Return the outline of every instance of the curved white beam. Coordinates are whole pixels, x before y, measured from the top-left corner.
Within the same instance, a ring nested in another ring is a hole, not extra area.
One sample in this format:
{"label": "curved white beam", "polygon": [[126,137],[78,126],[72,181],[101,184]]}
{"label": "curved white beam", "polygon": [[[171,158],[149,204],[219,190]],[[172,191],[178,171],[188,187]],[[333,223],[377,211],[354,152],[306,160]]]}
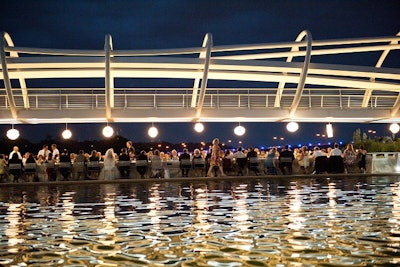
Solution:
{"label": "curved white beam", "polygon": [[111,121],[112,119],[112,108],[114,105],[114,89],[113,91],[114,86],[113,79],[111,75],[111,62],[110,64],[111,59],[112,43],[112,39],[111,35],[107,34],[105,38],[105,47],[104,45],[105,53],[105,91],[106,115],[107,121]]}
{"label": "curved white beam", "polygon": [[[382,65],[389,53],[392,49],[388,48],[387,48],[383,50],[382,53],[375,66],[375,68],[381,68]],[[363,100],[362,107],[367,107],[371,97],[372,95],[372,91],[374,91],[370,89],[366,89]],[[400,40],[391,40],[390,43],[390,45],[398,44],[400,41]],[[375,78],[377,77],[370,77],[371,81],[375,81]],[[400,31],[399,33],[398,32],[396,36],[400,36]],[[393,112],[396,113],[397,113],[397,111]],[[400,98],[400,93],[399,96]]]}
{"label": "curved white beam", "polygon": [[[192,94],[191,107],[194,108],[196,107],[198,95],[199,93],[200,81],[200,77],[196,77],[194,80],[193,89]],[[205,59],[207,53],[207,49],[208,35],[206,34],[203,40],[203,45],[202,43],[203,52],[202,50],[199,54],[199,59]]]}
{"label": "curved white beam", "polygon": [[[24,108],[30,108],[29,100],[28,95],[25,79],[26,78],[19,78],[19,81],[22,93],[23,100],[24,104]],[[5,40],[7,44],[7,48],[14,47],[14,44],[9,34],[5,32],[4,35]],[[19,57],[18,52],[12,51],[10,51],[10,58],[17,58]]]}
{"label": "curved white beam", "polygon": [[8,36],[8,34],[4,32],[3,32],[1,36],[0,45],[1,45],[0,50],[0,58],[2,69],[4,83],[6,90],[8,103],[9,103],[11,113],[14,120],[18,119],[18,114],[13,94],[12,89],[10,78],[8,74],[7,63],[5,51],[6,41],[6,36]]}
{"label": "curved white beam", "polygon": [[[284,88],[286,83],[284,82],[280,82],[278,85],[277,93],[276,94],[274,107],[280,107],[280,103],[283,91]],[[304,31],[302,31],[297,37],[295,41],[295,42],[300,43],[304,36]],[[290,52],[298,52],[299,50],[299,46],[292,46]],[[293,59],[293,55],[291,54],[290,53],[287,57],[286,62],[291,62]],[[301,55],[303,55],[303,52],[301,52]]]}
{"label": "curved white beam", "polygon": [[204,67],[201,85],[200,91],[200,95],[198,101],[196,109],[196,119],[200,118],[203,107],[206,89],[207,87],[209,69],[211,57],[211,49],[213,44],[212,35],[209,33],[207,33],[205,38],[206,40],[206,53],[205,58]]}
{"label": "curved white beam", "polygon": [[302,38],[305,37],[307,42],[306,53],[302,69],[295,96],[293,100],[289,114],[290,119],[291,117],[292,119],[300,102],[301,97],[303,92],[309,66],[311,57],[312,41],[312,37],[311,33],[305,30],[298,36]]}

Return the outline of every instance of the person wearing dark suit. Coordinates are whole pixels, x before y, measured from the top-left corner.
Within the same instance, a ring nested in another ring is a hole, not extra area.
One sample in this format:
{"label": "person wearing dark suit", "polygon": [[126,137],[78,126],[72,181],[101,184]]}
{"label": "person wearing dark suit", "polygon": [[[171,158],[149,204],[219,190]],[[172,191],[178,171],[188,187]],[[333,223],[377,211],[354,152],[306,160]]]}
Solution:
{"label": "person wearing dark suit", "polygon": [[[118,167],[121,174],[121,177],[125,178],[129,178],[130,176],[130,165],[123,165]],[[121,151],[120,156],[119,154],[118,161],[121,162],[130,162],[130,156],[129,156],[126,148],[122,148]]]}
{"label": "person wearing dark suit", "polygon": [[[11,159],[9,159],[8,164],[9,168],[9,172],[13,177],[13,181],[15,182],[19,182],[19,179],[22,175],[22,165],[23,167],[22,159],[20,159],[18,153],[13,153]],[[19,168],[18,166],[19,164]],[[12,166],[14,167],[11,167]]]}
{"label": "person wearing dark suit", "polygon": [[71,159],[67,149],[64,149],[61,155],[59,160],[60,164],[59,170],[61,175],[62,175],[64,181],[67,181],[71,173]]}
{"label": "person wearing dark suit", "polygon": [[285,145],[285,146],[280,153],[279,158],[279,165],[280,169],[283,174],[292,174],[292,166],[294,158],[294,155],[292,149],[291,151],[288,145]]}
{"label": "person wearing dark suit", "polygon": [[188,149],[184,148],[186,149],[183,149],[183,153],[179,156],[180,166],[182,173],[182,177],[188,177],[189,173],[190,170],[192,166],[191,165],[190,161],[191,157],[189,153],[188,154]]}

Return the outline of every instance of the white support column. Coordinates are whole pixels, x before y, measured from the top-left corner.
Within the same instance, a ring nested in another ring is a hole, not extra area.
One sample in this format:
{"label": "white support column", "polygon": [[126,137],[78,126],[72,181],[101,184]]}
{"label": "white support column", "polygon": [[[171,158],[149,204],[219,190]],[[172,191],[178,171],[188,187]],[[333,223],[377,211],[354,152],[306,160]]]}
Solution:
{"label": "white support column", "polygon": [[106,113],[106,117],[108,121],[112,121],[112,109],[114,106],[114,82],[113,78],[111,74],[111,52],[113,48],[112,47],[112,38],[110,34],[107,34],[105,38],[105,47],[104,45],[105,53],[105,95]]}
{"label": "white support column", "polygon": [[206,87],[207,89],[208,75],[211,57],[211,49],[213,45],[212,35],[211,33],[207,33],[205,37],[206,45],[206,53],[205,58],[203,75],[201,83],[200,91],[200,95],[198,99],[196,110],[196,119],[200,118],[204,102]]}
{"label": "white support column", "polygon": [[293,100],[291,108],[289,113],[289,117],[292,118],[297,109],[298,105],[299,105],[303,90],[304,90],[305,81],[307,76],[309,65],[311,57],[312,43],[312,37],[311,33],[306,30],[305,30],[298,36],[304,37],[305,35],[307,43],[306,49],[306,53],[301,73],[300,74],[300,79],[297,87],[296,94]]}
{"label": "white support column", "polygon": [[9,34],[3,32],[1,36],[1,40],[0,57],[2,70],[4,79],[4,83],[7,95],[7,97],[13,119],[17,119],[18,118],[18,114],[14,98],[12,91],[12,88],[9,76],[7,67],[7,63],[5,51],[6,42],[5,37],[5,36]]}

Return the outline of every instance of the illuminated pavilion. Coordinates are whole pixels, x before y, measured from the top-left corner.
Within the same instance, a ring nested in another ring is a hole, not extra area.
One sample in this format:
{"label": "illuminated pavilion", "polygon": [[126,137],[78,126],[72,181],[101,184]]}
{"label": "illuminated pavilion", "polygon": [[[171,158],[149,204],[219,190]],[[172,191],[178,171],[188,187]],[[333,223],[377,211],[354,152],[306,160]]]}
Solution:
{"label": "illuminated pavilion", "polygon": [[310,32],[302,31],[293,42],[214,46],[212,34],[207,33],[200,47],[151,50],[115,50],[111,35],[105,35],[104,50],[82,50],[35,48],[15,46],[10,35],[2,32],[1,57],[0,124],[90,123],[127,122],[328,122],[398,123],[400,103],[400,33],[394,36],[333,40],[313,40]]}

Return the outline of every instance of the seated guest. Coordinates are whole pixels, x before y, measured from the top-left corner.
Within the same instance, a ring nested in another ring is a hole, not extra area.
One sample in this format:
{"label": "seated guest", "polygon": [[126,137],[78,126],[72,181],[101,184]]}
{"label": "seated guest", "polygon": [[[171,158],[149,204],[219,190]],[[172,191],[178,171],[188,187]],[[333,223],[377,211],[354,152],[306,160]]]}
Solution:
{"label": "seated guest", "polygon": [[197,177],[198,176],[202,176],[203,172],[204,171],[206,166],[205,161],[202,154],[201,154],[200,150],[196,148],[193,153],[192,159],[193,167],[193,175]]}
{"label": "seated guest", "polygon": [[21,177],[22,173],[22,159],[20,159],[18,153],[13,153],[11,158],[10,158],[8,162],[9,172],[13,177],[13,181],[15,182],[19,182],[19,178]]}
{"label": "seated guest", "polygon": [[6,176],[6,169],[7,163],[5,157],[5,155],[4,154],[0,154],[0,182],[5,180]]}
{"label": "seated guest", "polygon": [[325,173],[329,170],[328,160],[326,155],[318,146],[314,147],[313,157],[314,159],[314,172],[312,173],[317,174]]}
{"label": "seated guest", "polygon": [[90,179],[97,179],[99,174],[100,170],[99,164],[100,158],[96,150],[92,150],[90,155],[89,160],[87,164],[87,177]]}
{"label": "seated guest", "polygon": [[267,174],[276,175],[277,173],[275,162],[275,160],[277,156],[277,149],[276,147],[272,147],[269,151],[266,157],[265,163],[265,167],[267,170]]}
{"label": "seated guest", "polygon": [[55,161],[52,153],[49,153],[48,157],[45,162],[47,177],[48,181],[56,181],[55,163]]}
{"label": "seated guest", "polygon": [[130,156],[129,156],[126,148],[122,148],[118,160],[119,161],[118,166],[122,178],[129,178],[130,176]]}
{"label": "seated guest", "polygon": [[297,157],[298,163],[303,173],[303,174],[307,174],[310,164],[310,157],[307,146],[303,146],[299,151]]}
{"label": "seated guest", "polygon": [[[42,155],[38,155],[38,157],[36,161],[34,181],[47,181],[46,164],[45,166],[46,158]],[[47,153],[48,156],[51,153]]]}
{"label": "seated guest", "polygon": [[106,152],[104,156],[104,165],[100,172],[99,176],[99,180],[112,180],[119,179],[120,177],[120,173],[116,165],[116,161],[114,152],[115,151],[111,148],[106,151]]}
{"label": "seated guest", "polygon": [[178,155],[177,150],[173,149],[171,152],[171,160],[179,160],[179,156]]}
{"label": "seated guest", "polygon": [[71,159],[67,149],[64,149],[59,159],[59,171],[64,181],[68,181],[71,173]]}
{"label": "seated guest", "polygon": [[180,166],[182,173],[182,177],[187,177],[189,176],[189,172],[192,167],[191,161],[191,157],[189,153],[188,154],[188,149],[184,148],[186,149],[183,149],[183,153],[179,156]]}
{"label": "seated guest", "polygon": [[333,148],[328,155],[329,159],[329,172],[332,173],[343,173],[344,171],[344,163],[342,155],[342,151],[339,148],[339,144],[337,143],[335,143]]}
{"label": "seated guest", "polygon": [[244,175],[243,171],[244,171],[247,165],[247,158],[243,151],[243,147],[239,146],[236,152],[227,156],[227,158],[236,160],[235,161],[235,163],[238,169],[238,171],[237,176]]}
{"label": "seated guest", "polygon": [[77,154],[74,161],[73,170],[73,175],[75,180],[80,180],[83,176],[83,179],[86,179],[86,166],[87,159],[85,155],[84,150],[79,150],[78,156]]}
{"label": "seated guest", "polygon": [[285,146],[280,153],[279,158],[279,165],[280,169],[283,174],[292,174],[292,168],[294,157],[294,155],[292,151],[290,150],[288,145],[285,145]]}
{"label": "seated guest", "polygon": [[247,155],[249,171],[253,171],[257,177],[259,174],[259,168],[258,155],[255,149],[251,147],[250,147],[248,152]]}
{"label": "seated guest", "polygon": [[231,158],[229,158],[229,155],[233,155],[233,154],[229,149],[227,150],[226,150],[222,158],[222,161],[224,173],[228,174],[232,172],[233,172],[233,163]]}
{"label": "seated guest", "polygon": [[20,152],[19,153],[19,148],[18,146],[14,146],[12,152],[10,152],[9,157],[9,159],[12,159],[13,154],[15,153],[19,156],[17,157],[22,160],[22,156]]}
{"label": "seated guest", "polygon": [[148,163],[148,156],[147,156],[145,151],[143,149],[136,157],[136,169],[139,174],[142,177],[140,178],[145,178],[145,174],[147,173]]}
{"label": "seated guest", "polygon": [[164,177],[164,173],[163,169],[162,162],[160,155],[160,151],[157,149],[155,149],[151,159],[151,163],[152,177],[155,178],[160,178]]}
{"label": "seated guest", "polygon": [[[35,178],[36,172],[36,166],[37,162],[32,153],[29,153],[29,155],[26,159],[24,166],[24,172],[26,181],[31,182],[33,182]],[[42,159],[42,156],[39,157]]]}

